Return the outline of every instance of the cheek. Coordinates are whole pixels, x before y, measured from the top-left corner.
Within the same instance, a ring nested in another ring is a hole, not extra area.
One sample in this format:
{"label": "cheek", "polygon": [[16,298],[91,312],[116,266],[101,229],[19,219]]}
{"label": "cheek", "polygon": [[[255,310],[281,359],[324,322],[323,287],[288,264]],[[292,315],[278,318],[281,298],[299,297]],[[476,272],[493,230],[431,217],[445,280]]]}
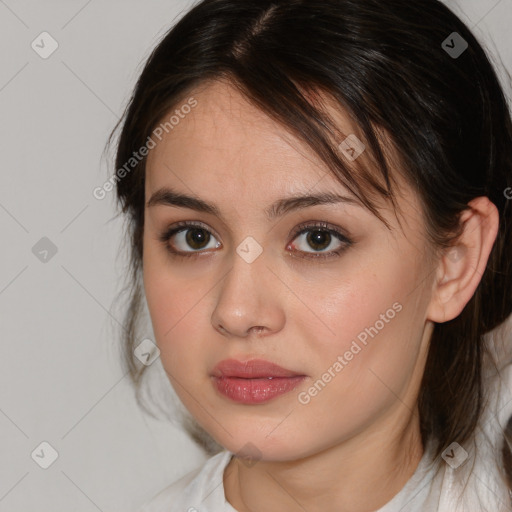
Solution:
{"label": "cheek", "polygon": [[143,251],[143,275],[144,289],[157,342],[164,345],[171,339],[175,327],[187,314],[190,292],[192,285],[190,277],[185,280],[181,272],[181,278],[176,265],[172,265],[164,251],[158,247],[156,242],[145,240]]}
{"label": "cheek", "polygon": [[[159,261],[160,256],[149,250],[144,255],[143,275],[145,292],[156,344],[160,350],[160,354],[163,366],[168,373],[178,377],[186,370],[189,375],[197,374],[201,371],[205,372],[204,367],[204,358],[201,354],[209,340],[205,340],[204,309],[208,292],[211,287],[205,279],[194,278],[189,271],[185,277],[183,271],[172,270],[172,266]],[[198,318],[202,309],[204,316]]]}
{"label": "cheek", "polygon": [[[188,278],[186,285],[182,277],[170,273],[169,269],[154,267],[148,264],[144,272],[144,280],[147,300],[156,343],[160,351],[161,363],[176,395],[188,411],[198,420],[210,406],[202,394],[206,386],[210,386],[208,374],[209,367],[208,337],[209,330],[205,327],[204,304],[209,287],[199,282],[191,284]],[[203,425],[208,430],[208,416]]]}
{"label": "cheek", "polygon": [[[320,352],[326,355],[323,359],[324,366],[329,360],[333,363],[339,355],[346,354],[351,366],[359,370],[377,361],[381,365],[386,361],[397,365],[411,359],[411,352],[402,350],[411,344],[412,330],[411,318],[416,313],[414,292],[415,278],[419,271],[414,259],[391,257],[383,253],[377,265],[373,262],[359,266],[340,287],[334,279],[330,287],[315,295],[311,302],[318,305],[318,315],[329,328],[324,330],[327,334],[323,342],[321,338],[316,340],[322,345]],[[357,381],[361,378],[358,374]]]}
{"label": "cheek", "polygon": [[419,275],[416,261],[395,258],[388,261],[382,258],[380,268],[376,268],[374,264],[351,275],[350,280],[340,286],[325,290],[323,296],[317,295],[314,303],[319,305],[319,315],[332,332],[326,337],[313,337],[310,326],[308,339],[315,339],[316,346],[310,346],[311,352],[316,354],[315,374],[311,380],[324,396],[320,399],[314,398],[320,407],[332,401],[340,403],[339,414],[346,418],[350,416],[356,421],[364,421],[363,416],[395,400],[408,383],[414,371],[419,352],[423,325],[421,287],[416,288],[414,276]]}

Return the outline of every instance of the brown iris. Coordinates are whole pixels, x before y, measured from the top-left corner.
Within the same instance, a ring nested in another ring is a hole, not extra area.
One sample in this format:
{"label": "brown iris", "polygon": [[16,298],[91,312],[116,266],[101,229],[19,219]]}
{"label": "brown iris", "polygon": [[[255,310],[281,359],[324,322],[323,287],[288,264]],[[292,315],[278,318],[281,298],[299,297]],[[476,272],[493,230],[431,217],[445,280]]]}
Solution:
{"label": "brown iris", "polygon": [[198,228],[193,229],[189,229],[186,234],[186,241],[188,245],[192,248],[197,250],[202,249],[204,245],[208,245],[210,238],[210,234],[206,230]]}
{"label": "brown iris", "polygon": [[331,240],[331,236],[328,232],[320,230],[315,230],[309,232],[307,236],[307,241],[310,246],[316,250],[320,250],[324,249],[329,246]]}

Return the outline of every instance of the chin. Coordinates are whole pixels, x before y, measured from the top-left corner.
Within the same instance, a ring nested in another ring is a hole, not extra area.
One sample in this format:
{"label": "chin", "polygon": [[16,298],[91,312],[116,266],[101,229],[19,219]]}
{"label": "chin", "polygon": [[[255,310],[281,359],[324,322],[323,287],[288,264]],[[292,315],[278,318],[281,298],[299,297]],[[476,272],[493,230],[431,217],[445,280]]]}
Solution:
{"label": "chin", "polygon": [[238,435],[227,427],[228,430],[233,433],[232,437],[223,432],[221,438],[215,440],[227,450],[233,453],[238,457],[247,461],[248,465],[254,464],[260,460],[272,462],[277,461],[293,461],[305,457],[314,452],[310,447],[302,447],[297,441],[297,439],[292,439],[286,435],[272,435],[267,437],[261,429],[246,431],[245,435]]}

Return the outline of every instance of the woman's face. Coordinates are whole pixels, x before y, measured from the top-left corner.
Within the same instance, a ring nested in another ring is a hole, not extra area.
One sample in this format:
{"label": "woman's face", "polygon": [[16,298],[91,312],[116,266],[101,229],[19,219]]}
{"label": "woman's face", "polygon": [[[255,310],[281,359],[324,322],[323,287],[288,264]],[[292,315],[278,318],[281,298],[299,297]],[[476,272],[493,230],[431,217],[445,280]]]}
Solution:
{"label": "woman's face", "polygon": [[[326,171],[324,164],[302,143],[252,105],[226,83],[216,83],[196,92],[176,113],[175,125],[166,131],[148,157],[146,176],[146,202],[143,247],[143,278],[148,305],[162,363],[177,394],[191,414],[218,442],[232,452],[256,454],[267,460],[291,460],[316,453],[349,440],[360,443],[392,434],[412,416],[424,366],[431,329],[428,313],[434,276],[419,201],[403,181],[399,201],[404,220],[402,232],[390,207],[380,211],[393,228],[389,229]],[[244,363],[258,358],[290,371],[282,377],[263,366],[253,379],[227,365],[221,379],[215,367],[229,358]],[[215,209],[199,211],[193,202],[177,204],[169,195],[159,202],[155,194],[164,189],[208,203]],[[322,204],[313,200],[282,203],[298,196],[319,196],[323,194],[345,196],[351,200]],[[345,117],[336,114],[344,134],[353,133]],[[167,241],[158,239],[172,227],[182,229]],[[357,163],[367,163],[364,151]],[[193,226],[175,225],[186,222]]]}

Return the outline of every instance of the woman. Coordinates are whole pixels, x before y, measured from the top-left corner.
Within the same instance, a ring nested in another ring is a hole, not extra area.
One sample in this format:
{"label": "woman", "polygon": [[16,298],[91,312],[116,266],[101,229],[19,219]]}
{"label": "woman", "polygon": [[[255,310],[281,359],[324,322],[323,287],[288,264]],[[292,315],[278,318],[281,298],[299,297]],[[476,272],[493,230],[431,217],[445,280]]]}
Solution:
{"label": "woman", "polygon": [[510,452],[503,432],[512,413],[511,336],[506,323],[512,313],[512,213],[512,124],[503,91],[483,49],[463,23],[438,0],[259,0],[205,0],[196,5],[168,32],[149,57],[124,116],[116,157],[117,198],[128,220],[132,254],[132,285],[125,340],[128,367],[137,386],[147,367],[131,354],[141,345],[138,327],[145,296],[162,365],[187,414],[189,430],[213,455],[204,465],[162,491],[142,509],[147,512],[188,510],[253,512],[284,511],[512,511],[507,473]]}

